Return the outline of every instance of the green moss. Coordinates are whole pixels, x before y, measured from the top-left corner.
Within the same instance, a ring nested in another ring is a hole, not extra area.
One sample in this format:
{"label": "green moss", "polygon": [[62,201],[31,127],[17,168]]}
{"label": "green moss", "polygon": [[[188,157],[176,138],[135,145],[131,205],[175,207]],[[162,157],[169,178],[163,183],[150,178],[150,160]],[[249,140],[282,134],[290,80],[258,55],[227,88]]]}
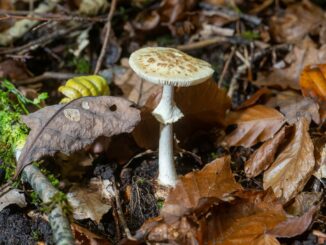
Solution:
{"label": "green moss", "polygon": [[78,58],[74,58],[73,60],[73,64],[75,67],[75,72],[78,73],[82,74],[86,74],[90,72],[90,67],[91,69],[90,63],[86,58],[80,57]]}
{"label": "green moss", "polygon": [[63,212],[66,216],[70,217],[72,213],[72,208],[69,204],[66,194],[60,191],[59,191],[50,199],[52,200],[48,203],[43,203],[42,206],[41,211],[46,212],[44,213],[49,213],[55,208],[59,206],[62,208]]}
{"label": "green moss", "polygon": [[242,32],[241,35],[244,39],[251,41],[257,40],[261,37],[260,36],[259,32],[253,31],[244,31],[246,32]]}

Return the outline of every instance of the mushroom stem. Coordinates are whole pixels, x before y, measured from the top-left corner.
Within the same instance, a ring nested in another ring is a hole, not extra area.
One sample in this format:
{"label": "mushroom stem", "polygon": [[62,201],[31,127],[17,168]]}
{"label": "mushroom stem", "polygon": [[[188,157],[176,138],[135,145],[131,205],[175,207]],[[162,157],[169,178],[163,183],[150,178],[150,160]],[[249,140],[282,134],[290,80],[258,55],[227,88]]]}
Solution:
{"label": "mushroom stem", "polygon": [[174,90],[173,86],[168,85],[164,85],[163,90],[161,101],[157,107],[153,112],[154,116],[161,122],[160,132],[159,149],[159,175],[158,180],[161,185],[168,186],[175,186],[177,178],[177,176],[174,164],[173,143],[173,127],[172,123],[182,117],[183,115],[179,109],[175,106],[174,99]]}
{"label": "mushroom stem", "polygon": [[161,124],[160,127],[159,151],[159,173],[158,180],[161,185],[168,186],[175,186],[177,178],[177,176],[174,164],[173,143],[173,125],[171,124]]}
{"label": "mushroom stem", "polygon": [[174,99],[174,87],[170,85],[164,85],[161,99],[158,105],[153,112],[153,114],[157,120],[163,124],[165,124],[172,123],[177,121],[184,116],[183,115],[183,114],[175,104]]}

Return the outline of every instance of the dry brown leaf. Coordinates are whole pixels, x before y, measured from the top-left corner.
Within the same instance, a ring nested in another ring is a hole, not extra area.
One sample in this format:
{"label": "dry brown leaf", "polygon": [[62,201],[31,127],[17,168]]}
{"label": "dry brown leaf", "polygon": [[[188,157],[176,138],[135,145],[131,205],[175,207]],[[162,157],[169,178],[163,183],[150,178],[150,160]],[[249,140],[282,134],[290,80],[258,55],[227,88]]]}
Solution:
{"label": "dry brown leaf", "polygon": [[326,103],[325,105],[326,97],[326,64],[320,64],[318,65],[312,65],[305,67],[301,74],[300,80],[300,84],[301,90],[304,96],[308,96],[319,102],[321,105],[323,110],[326,110]]}
{"label": "dry brown leaf", "polygon": [[264,88],[261,88],[253,94],[250,98],[246,100],[237,108],[235,109],[240,110],[247,108],[256,104],[258,100],[260,100],[262,96],[266,95],[271,93],[271,90],[268,89],[263,87]]}
{"label": "dry brown leaf", "polygon": [[243,245],[270,244],[272,245],[279,244],[274,236],[267,234],[267,232],[286,219],[285,212],[273,193],[270,191],[252,191],[248,192],[240,191],[234,195],[236,199],[231,202],[220,202],[218,206],[213,205],[210,209],[196,217],[192,215],[182,217],[172,223],[167,223],[160,217],[148,220],[144,224],[137,232],[135,236],[141,241],[158,242],[163,242],[171,244],[189,245],[198,244],[224,245],[239,244]]}
{"label": "dry brown leaf", "polygon": [[290,88],[298,90],[300,89],[299,83],[299,79],[301,71],[304,67],[308,65],[326,63],[326,45],[321,46],[319,49],[316,46],[310,39],[307,38],[294,47],[292,51],[285,57],[285,62],[289,65],[284,68],[274,68],[269,72],[258,73],[258,78],[254,83],[260,86],[278,86],[284,89],[289,87]]}
{"label": "dry brown leaf", "polygon": [[30,77],[30,73],[27,69],[24,63],[15,60],[7,59],[9,60],[5,60],[0,63],[0,77],[5,78],[7,78],[14,81],[27,79],[28,78]]}
{"label": "dry brown leaf", "polygon": [[[225,113],[230,108],[231,104],[230,100],[225,91],[218,88],[217,84],[212,79],[199,85],[185,88],[177,88],[175,91],[175,98],[176,104],[184,114],[184,117],[174,124],[174,130],[177,137],[181,142],[181,144],[195,132],[199,130],[208,130],[214,127],[224,125],[225,123]],[[157,105],[162,94],[156,93],[149,98],[141,113],[142,120],[135,129],[133,133],[135,140],[139,146],[148,149],[156,149],[158,145],[159,124],[151,113]]]}
{"label": "dry brown leaf", "polygon": [[229,146],[239,146],[250,147],[256,144],[256,143],[265,141],[273,137],[275,134],[282,126],[285,123],[284,116],[276,110],[262,105],[257,105],[240,111],[232,112],[227,116],[227,121],[228,125],[235,124],[237,125],[237,128],[228,135],[226,137],[226,141]]}
{"label": "dry brown leaf", "polygon": [[269,100],[266,105],[273,107],[278,107],[280,111],[284,114],[286,119],[289,124],[295,123],[301,117],[305,117],[310,124],[311,119],[312,120],[319,125],[320,121],[319,106],[312,99],[304,97],[300,95],[293,91],[284,91],[277,94],[277,95]]}
{"label": "dry brown leaf", "polygon": [[99,136],[104,136],[108,137],[122,133],[131,132],[136,125],[140,120],[140,113],[138,109],[132,107],[132,103],[122,98],[107,96],[100,96],[98,97],[83,97],[64,105],[56,105],[46,107],[23,118],[24,121],[31,130],[17,164],[16,174],[19,174],[22,169],[33,161],[35,161],[46,155],[52,156],[57,152],[61,152],[67,154],[80,150],[87,146],[91,145]]}
{"label": "dry brown leaf", "polygon": [[[200,228],[198,234],[199,239],[197,239],[203,243],[200,244],[233,245],[246,245],[269,244],[277,244],[277,240],[266,234],[266,231],[273,229],[278,224],[286,219],[282,206],[277,200],[271,191],[263,192],[255,191],[257,192],[248,192],[240,193],[239,198],[232,204],[224,203],[211,209],[209,215],[207,215],[200,220]],[[267,241],[269,243],[263,243],[263,241]]]}
{"label": "dry brown leaf", "polygon": [[302,192],[296,197],[295,202],[286,210],[291,212],[291,216],[288,216],[287,220],[277,225],[275,228],[267,233],[278,237],[292,237],[297,236],[305,232],[309,227],[312,221],[314,216],[321,206],[317,205],[321,198],[321,193],[306,193]]}
{"label": "dry brown leaf", "polygon": [[153,29],[159,25],[160,19],[160,15],[155,11],[144,10],[143,12],[140,12],[132,22],[133,25],[136,29],[144,31],[148,31]]}
{"label": "dry brown leaf", "polygon": [[318,7],[307,0],[305,0],[299,3],[291,5],[286,9],[284,14],[272,16],[270,20],[270,27],[272,35],[277,42],[284,43],[294,42],[299,40],[303,38],[308,34],[315,31],[325,21],[324,14],[323,10]]}
{"label": "dry brown leaf", "polygon": [[190,215],[195,212],[199,213],[208,208],[214,203],[224,200],[230,199],[232,193],[242,189],[240,185],[236,183],[230,168],[230,157],[224,157],[215,160],[207,165],[201,170],[192,172],[180,178],[175,188],[170,191],[168,196],[161,211],[161,215],[166,223],[172,224],[181,217],[185,215]]}
{"label": "dry brown leaf", "polygon": [[286,132],[286,128],[284,126],[273,138],[268,140],[255,151],[245,163],[245,170],[246,176],[250,178],[255,177],[268,168],[273,162],[275,158],[275,155],[279,146],[285,139]]}
{"label": "dry brown leaf", "polygon": [[314,153],[316,162],[316,166],[318,169],[319,170],[315,171],[314,176],[318,178],[319,179],[326,178],[326,136],[322,136],[322,137],[316,139],[315,138],[313,142],[314,144]]}
{"label": "dry brown leaf", "polygon": [[112,207],[107,203],[108,201],[104,199],[102,194],[103,188],[99,186],[96,180],[91,180],[89,186],[85,187],[79,185],[75,185],[71,187],[67,194],[67,198],[73,210],[73,217],[78,220],[89,219],[95,221],[98,225],[104,214],[108,212]]}
{"label": "dry brown leaf", "polygon": [[313,144],[308,131],[309,129],[309,125],[306,119],[302,118],[295,124],[295,132],[293,137],[289,143],[283,151],[277,158],[269,169],[264,174],[263,184],[265,189],[272,187],[277,197],[281,199],[284,204],[296,196],[302,189],[311,176],[315,167],[314,148]]}
{"label": "dry brown leaf", "polygon": [[74,223],[72,223],[71,226],[75,239],[75,241],[76,245],[111,245],[111,244],[107,239],[96,234],[83,227],[78,225]]}

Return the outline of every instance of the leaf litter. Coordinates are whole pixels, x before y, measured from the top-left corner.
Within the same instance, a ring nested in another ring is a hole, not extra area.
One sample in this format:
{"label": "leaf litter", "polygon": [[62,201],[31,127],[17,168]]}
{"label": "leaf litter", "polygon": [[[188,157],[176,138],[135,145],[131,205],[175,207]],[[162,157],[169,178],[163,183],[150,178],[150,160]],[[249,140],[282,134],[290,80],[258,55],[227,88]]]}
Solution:
{"label": "leaf litter", "polygon": [[[124,241],[138,243],[146,242],[180,244],[281,244],[304,239],[311,226],[321,241],[325,232],[323,202],[320,196],[325,186],[325,104],[325,23],[324,9],[311,1],[281,1],[279,5],[271,1],[248,3],[244,1],[197,0],[187,1],[165,0],[161,2],[134,0],[129,3],[119,3],[113,18],[109,43],[103,68],[111,75],[108,80],[112,93],[126,98],[137,104],[140,110],[133,107],[132,103],[120,98],[83,98],[66,106],[54,105],[33,113],[23,119],[32,130],[18,164],[17,172],[34,160],[51,159],[62,163],[46,166],[53,171],[60,171],[59,188],[72,195],[72,189],[80,201],[74,210],[75,218],[86,228],[74,227],[77,241],[88,243],[115,244]],[[156,151],[149,154],[141,153],[149,149],[157,150],[159,126],[151,113],[161,96],[161,89],[140,79],[129,69],[126,58],[133,51],[144,46],[176,46],[213,64],[216,79],[191,88],[176,88],[174,99],[186,116],[175,125],[175,148],[183,148],[175,158],[177,165],[184,168],[175,189],[169,190],[167,198],[157,200],[154,192],[159,190],[156,181]],[[61,83],[43,83],[44,78],[33,75],[51,70],[81,73],[90,72],[99,44],[104,43],[104,34],[97,44],[92,33],[104,33],[102,25],[89,26],[79,25],[71,35],[60,36],[30,48],[23,44],[51,32],[51,25],[40,25],[22,37],[10,37],[18,40],[8,50],[0,49],[7,55],[0,61],[0,72],[2,76],[34,88],[50,90],[50,105],[60,101],[55,91]],[[82,16],[84,24],[90,21],[103,21],[101,15],[111,8],[103,0],[95,4],[88,1],[70,2],[56,10],[62,19],[69,21],[65,15],[71,6],[90,16]],[[106,176],[120,175],[117,180],[122,208],[107,203],[110,198],[115,203],[116,196],[108,193],[110,181]],[[116,212],[126,215],[126,223],[135,239],[124,238],[125,225]],[[78,50],[72,54],[76,67],[61,65],[71,57],[62,50]],[[19,20],[9,19],[0,27],[1,31],[11,28]],[[97,188],[90,188],[93,175],[98,176]],[[44,67],[34,68],[33,64],[42,62],[43,56],[47,57]],[[0,3],[10,10],[15,10],[14,3]],[[58,22],[54,28],[67,28]],[[136,159],[135,154],[142,154],[142,161]],[[56,18],[45,13],[44,18]],[[91,8],[84,8],[84,4],[90,4]],[[284,47],[279,49],[275,42]],[[234,48],[234,55],[228,52]],[[28,85],[31,80],[36,85]],[[227,88],[231,97],[227,96]]]}

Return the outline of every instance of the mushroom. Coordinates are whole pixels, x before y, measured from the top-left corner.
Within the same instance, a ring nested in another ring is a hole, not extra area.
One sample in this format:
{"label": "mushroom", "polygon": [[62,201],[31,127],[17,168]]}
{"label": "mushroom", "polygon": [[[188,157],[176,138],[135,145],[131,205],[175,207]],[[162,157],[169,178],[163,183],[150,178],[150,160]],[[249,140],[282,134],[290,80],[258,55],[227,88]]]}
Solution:
{"label": "mushroom", "polygon": [[181,87],[186,87],[199,84],[211,77],[214,72],[210,64],[202,60],[190,56],[176,49],[159,47],[146,47],[138,50],[132,53],[129,60],[130,67],[134,70],[137,75],[150,82],[163,85],[162,98],[158,105],[152,113],[161,125],[160,129],[159,152],[159,173],[158,182],[164,186],[175,186],[177,178],[174,162],[173,151],[173,128],[172,124],[182,118],[183,114],[175,104],[174,99],[174,86]]}

